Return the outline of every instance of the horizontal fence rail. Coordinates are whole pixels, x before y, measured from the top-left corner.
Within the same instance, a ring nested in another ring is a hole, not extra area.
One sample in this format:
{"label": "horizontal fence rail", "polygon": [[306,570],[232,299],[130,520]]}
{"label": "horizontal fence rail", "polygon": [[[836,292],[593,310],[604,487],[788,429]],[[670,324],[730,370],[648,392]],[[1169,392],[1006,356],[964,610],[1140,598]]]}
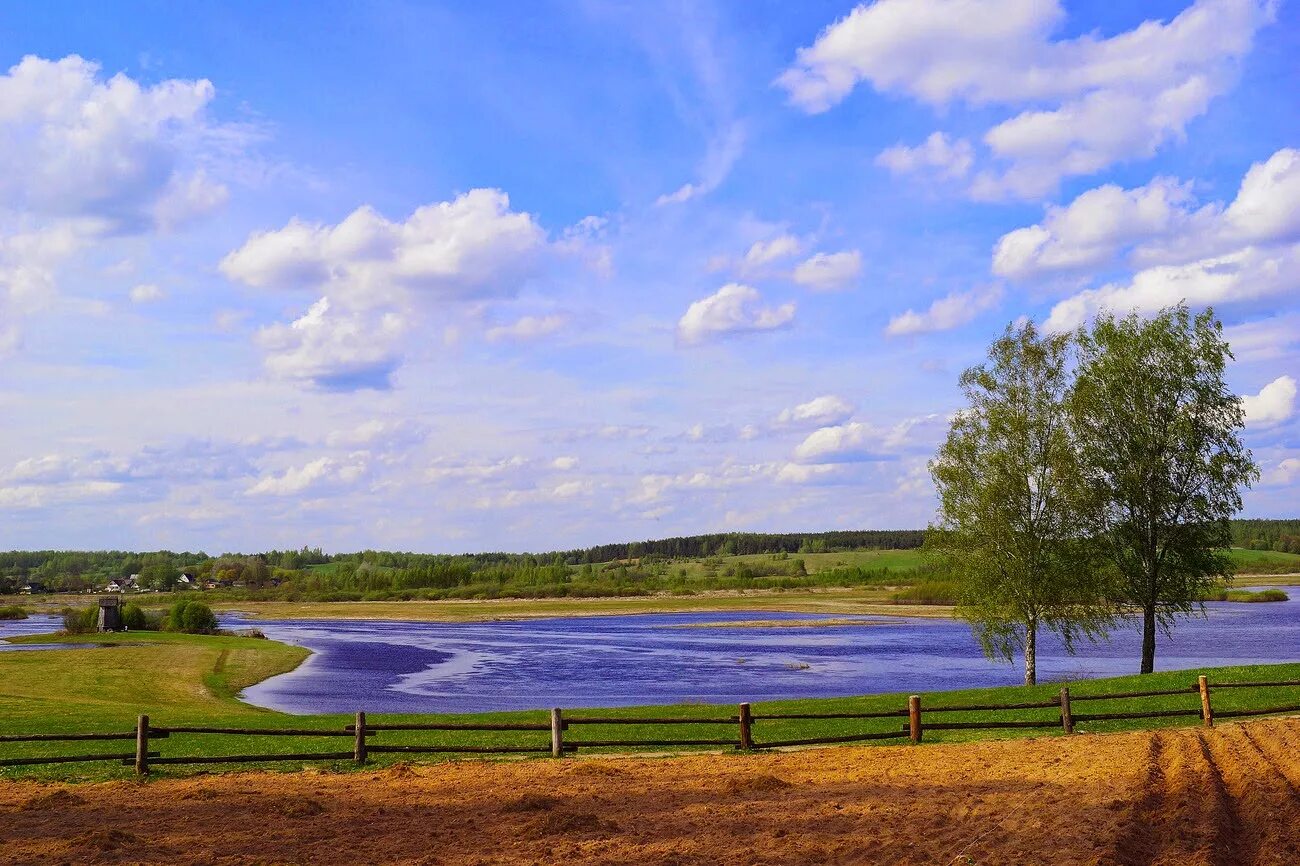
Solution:
{"label": "horizontal fence rail", "polygon": [[[899,740],[921,743],[925,731],[1032,730],[1060,729],[1068,735],[1080,724],[1134,720],[1198,718],[1209,728],[1215,719],[1300,713],[1300,703],[1280,704],[1264,708],[1212,710],[1211,689],[1300,688],[1300,680],[1210,683],[1205,675],[1188,687],[1114,693],[1072,695],[1068,687],[1060,689],[1057,699],[1000,703],[923,705],[922,696],[914,695],[898,710],[813,712],[754,712],[750,703],[740,703],[734,716],[620,716],[566,715],[562,709],[551,709],[549,721],[525,722],[432,721],[428,722],[372,722],[360,711],[351,724],[328,728],[244,728],[186,725],[151,725],[148,715],[139,716],[135,731],[80,733],[0,734],[0,744],[25,744],[135,741],[134,751],[2,758],[0,768],[115,761],[134,766],[137,774],[146,775],[152,765],[268,763],[288,761],[351,761],[364,766],[372,755],[570,755],[584,749],[621,748],[627,749],[717,747],[754,751],[794,747]],[[351,750],[245,754],[163,754],[150,748],[155,741],[177,737],[240,736],[245,737],[337,738],[352,740]],[[550,735],[529,743],[394,743],[377,741],[387,734],[426,732],[527,732]],[[1198,706],[1075,713],[1072,706],[1080,702],[1128,700],[1174,696],[1199,697]],[[791,723],[828,721],[865,722],[903,718],[902,727],[818,736],[789,736]],[[682,730],[680,736],[621,737],[617,734],[630,725]],[[994,713],[1053,710],[1043,718],[981,718],[963,721],[962,713]],[[772,724],[786,725],[785,739],[758,739],[755,729]],[[593,731],[590,737],[566,736],[574,728]],[[613,736],[598,736],[605,726]]]}

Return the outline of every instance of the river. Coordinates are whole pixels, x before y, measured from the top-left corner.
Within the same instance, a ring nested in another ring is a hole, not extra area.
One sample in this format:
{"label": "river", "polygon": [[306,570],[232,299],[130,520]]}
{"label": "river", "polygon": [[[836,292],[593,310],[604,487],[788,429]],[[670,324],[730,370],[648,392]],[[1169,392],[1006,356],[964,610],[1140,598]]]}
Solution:
{"label": "river", "polygon": [[[1016,684],[1022,676],[1019,666],[985,660],[967,625],[952,620],[892,617],[851,617],[858,624],[836,625],[810,614],[728,612],[556,618],[468,623],[331,620],[255,620],[229,614],[220,617],[223,628],[259,628],[271,638],[311,649],[314,653],[297,669],[248,688],[242,698],[254,704],[293,713],[351,712],[361,708],[374,713],[454,712],[688,702],[723,703]],[[1172,636],[1159,635],[1157,661],[1160,670],[1300,660],[1300,587],[1288,587],[1291,601],[1259,604],[1210,603],[1205,616],[1180,621]],[[1041,682],[1134,673],[1139,655],[1139,635],[1132,627],[1118,629],[1107,643],[1083,645],[1072,657],[1050,636],[1041,641],[1038,670]],[[54,617],[33,617],[23,621],[0,623],[0,638],[52,631],[60,624]],[[754,620],[820,625],[724,625]]]}
{"label": "river", "polygon": [[[818,618],[811,615],[731,612],[558,618],[482,623],[423,623],[380,621],[275,621],[222,617],[226,627],[258,627],[273,639],[299,644],[315,652],[300,668],[249,688],[242,696],[251,703],[294,713],[343,712],[462,712],[552,707],[586,707],[688,702],[726,703],[1014,684],[1022,680],[1020,665],[987,661],[966,624],[938,618],[852,617],[870,624],[726,627],[720,623],[758,620],[807,622]],[[1289,602],[1254,604],[1210,603],[1205,617],[1180,621],[1172,637],[1159,635],[1157,661],[1159,670],[1300,660],[1300,588],[1292,587]],[[1085,644],[1071,657],[1053,637],[1040,641],[1040,682],[1136,673],[1141,639],[1134,628],[1122,628],[1103,644]]]}

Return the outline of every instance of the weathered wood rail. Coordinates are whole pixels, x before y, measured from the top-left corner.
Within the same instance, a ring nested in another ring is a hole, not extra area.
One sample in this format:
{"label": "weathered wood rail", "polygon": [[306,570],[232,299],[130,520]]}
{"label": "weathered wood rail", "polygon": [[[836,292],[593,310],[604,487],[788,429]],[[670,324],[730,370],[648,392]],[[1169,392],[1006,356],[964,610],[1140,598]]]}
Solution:
{"label": "weathered wood rail", "polygon": [[[1188,687],[1117,693],[1072,695],[1066,686],[1055,699],[1023,702],[925,705],[920,695],[909,696],[906,706],[896,710],[815,712],[754,712],[750,703],[740,703],[736,715],[625,717],[606,717],[580,714],[567,716],[561,708],[552,709],[547,722],[374,722],[358,711],[352,724],[330,728],[242,728],[184,725],[152,725],[148,715],[140,715],[134,731],[21,734],[0,734],[0,744],[134,741],[134,751],[0,758],[0,768],[73,763],[120,762],[144,776],[152,765],[262,763],[310,761],[351,761],[362,766],[377,754],[528,754],[561,757],[584,749],[729,747],[744,751],[889,740],[923,741],[924,731],[1034,729],[1060,729],[1066,734],[1074,733],[1080,724],[1126,720],[1196,718],[1208,727],[1218,718],[1237,718],[1300,712],[1300,703],[1214,712],[1210,689],[1273,688],[1300,688],[1300,681],[1210,683],[1206,676]],[[156,741],[174,737],[207,735],[310,738],[344,738],[352,741],[352,749],[285,753],[164,755],[150,747]],[[767,722],[877,721],[903,719],[901,728],[761,741],[755,737],[755,728]],[[379,743],[376,738],[390,732],[533,732],[550,735],[534,744]],[[1183,695],[1199,697],[1197,706],[1088,713],[1074,713],[1074,703],[1096,701],[1118,701]],[[570,730],[627,726],[704,727],[703,734],[656,738],[584,737],[568,736]],[[1039,719],[985,718],[969,721],[951,719],[962,714],[1015,712],[1054,709],[1052,716]]]}

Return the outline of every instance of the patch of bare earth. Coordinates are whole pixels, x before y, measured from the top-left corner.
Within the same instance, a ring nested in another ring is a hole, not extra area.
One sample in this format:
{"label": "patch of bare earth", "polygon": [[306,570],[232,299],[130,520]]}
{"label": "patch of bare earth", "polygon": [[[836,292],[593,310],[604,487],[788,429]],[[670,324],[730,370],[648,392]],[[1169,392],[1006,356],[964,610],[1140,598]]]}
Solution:
{"label": "patch of bare earth", "polygon": [[20,782],[0,784],[0,861],[9,864],[104,863],[183,864],[565,864],[846,863],[1263,864],[1300,862],[1300,719],[1278,719],[1216,728],[914,747],[839,748],[778,754],[412,765],[359,774],[237,774],[72,786]]}

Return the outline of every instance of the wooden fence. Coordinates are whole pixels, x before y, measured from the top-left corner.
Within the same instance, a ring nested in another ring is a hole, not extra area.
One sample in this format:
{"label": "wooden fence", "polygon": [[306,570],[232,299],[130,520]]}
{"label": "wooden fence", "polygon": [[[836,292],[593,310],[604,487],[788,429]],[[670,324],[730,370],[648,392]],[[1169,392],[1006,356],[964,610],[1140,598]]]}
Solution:
{"label": "wooden fence", "polygon": [[[1211,684],[1201,675],[1195,685],[1183,688],[1104,694],[1072,695],[1066,686],[1054,700],[996,704],[923,704],[921,696],[912,695],[903,709],[865,712],[754,713],[750,703],[739,703],[737,715],[704,717],[607,717],[567,713],[558,708],[551,710],[549,722],[467,722],[385,723],[368,721],[365,712],[357,712],[354,723],[338,728],[235,728],[192,726],[154,726],[147,715],[139,715],[135,731],[102,733],[0,734],[0,743],[134,741],[133,751],[0,759],[0,767],[119,761],[144,776],[153,765],[259,763],[286,761],[352,761],[363,766],[375,754],[526,754],[560,756],[591,748],[664,749],[707,746],[728,747],[746,751],[881,740],[904,740],[920,744],[926,730],[1060,729],[1070,735],[1079,724],[1139,719],[1198,718],[1205,727],[1213,726],[1214,719],[1300,713],[1300,704],[1217,712],[1211,706]],[[294,753],[166,756],[150,747],[157,741],[174,737],[203,735],[264,736],[350,740],[351,749]],[[755,729],[771,722],[892,720],[899,719],[901,727],[843,735],[774,740],[755,739]],[[533,732],[550,735],[531,745],[383,744],[375,740],[388,732]],[[592,738],[568,735],[589,726],[614,727],[629,725],[660,726],[693,726],[717,731],[734,728],[736,735],[686,736],[661,739]],[[1179,695],[1199,695],[1199,706],[1129,712],[1075,712],[1076,704]],[[980,719],[972,721],[933,720],[934,716],[1025,711],[1050,709],[1054,714],[1044,719]],[[1300,680],[1289,681],[1213,683],[1214,689],[1299,687]]]}

